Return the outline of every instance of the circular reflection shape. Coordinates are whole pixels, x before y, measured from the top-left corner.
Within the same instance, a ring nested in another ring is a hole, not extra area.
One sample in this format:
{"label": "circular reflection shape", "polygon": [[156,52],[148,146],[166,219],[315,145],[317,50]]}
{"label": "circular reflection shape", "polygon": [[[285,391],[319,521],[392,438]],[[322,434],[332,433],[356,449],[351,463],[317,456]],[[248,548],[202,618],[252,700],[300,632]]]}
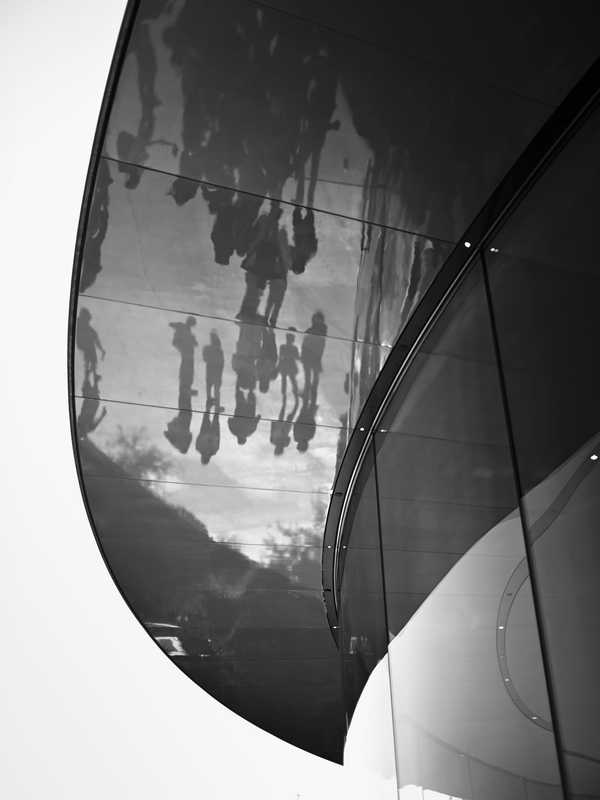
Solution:
{"label": "circular reflection shape", "polygon": [[[505,587],[499,602],[496,632],[496,646],[498,665],[504,688],[517,708],[533,723],[546,730],[552,731],[552,721],[528,705],[519,691],[514,677],[510,670],[507,649],[507,639],[510,622],[510,616],[519,592],[523,590],[529,580],[529,568],[526,556],[514,569]],[[524,533],[532,545],[541,539],[566,506],[579,486],[595,467],[594,460],[599,441],[595,440],[586,446],[575,458],[581,461],[545,510]],[[560,467],[541,484],[540,489],[551,484],[553,477],[560,473]]]}

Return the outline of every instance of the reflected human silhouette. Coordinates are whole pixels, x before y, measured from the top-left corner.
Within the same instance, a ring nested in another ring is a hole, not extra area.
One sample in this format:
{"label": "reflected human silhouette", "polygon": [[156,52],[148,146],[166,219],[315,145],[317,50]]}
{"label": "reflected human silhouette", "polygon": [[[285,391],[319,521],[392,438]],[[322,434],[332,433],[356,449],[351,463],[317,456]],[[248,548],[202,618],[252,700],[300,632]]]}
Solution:
{"label": "reflected human silhouette", "polygon": [[206,411],[213,406],[217,412],[221,412],[225,409],[221,406],[220,395],[224,365],[224,355],[220,339],[215,329],[210,332],[210,344],[203,346],[203,359],[206,365]]}
{"label": "reflected human silhouette", "polygon": [[287,396],[283,395],[281,408],[279,414],[278,419],[271,421],[270,441],[274,446],[274,455],[278,456],[283,454],[284,450],[288,447],[291,442],[291,433],[294,417],[298,408],[299,401],[297,395],[294,396],[294,403],[292,409],[289,414],[285,415],[287,400]]}
{"label": "reflected human silhouette", "polygon": [[282,395],[286,395],[287,391],[287,379],[289,378],[294,396],[298,397],[298,386],[297,382],[298,362],[300,358],[300,354],[296,345],[294,333],[296,329],[290,326],[289,331],[294,331],[286,333],[286,342],[280,346],[278,367],[281,378],[281,389]]}
{"label": "reflected human silhouette", "polygon": [[242,389],[254,390],[258,379],[257,364],[261,354],[262,344],[262,330],[261,326],[243,323],[239,323],[239,332],[235,350],[231,359],[232,368],[236,374],[236,386]]}
{"label": "reflected human silhouette", "polygon": [[306,452],[308,448],[310,440],[314,438],[316,431],[316,415],[318,407],[308,395],[304,394],[302,400],[301,408],[293,427],[293,431],[294,439],[297,444],[297,450],[301,452]]}
{"label": "reflected human silhouette", "polygon": [[180,409],[177,414],[172,420],[168,422],[164,435],[173,447],[183,454],[187,453],[192,440],[191,427],[192,416],[191,403],[191,394],[189,392],[179,394]]}
{"label": "reflected human silhouette", "polygon": [[177,177],[173,182],[167,193],[167,195],[172,197],[177,206],[182,206],[195,197],[198,191],[199,185],[196,181],[190,180],[181,177]]}
{"label": "reflected human silhouette", "polygon": [[261,348],[259,357],[257,363],[257,371],[259,383],[259,388],[262,393],[268,392],[271,383],[276,377],[278,373],[278,360],[277,345],[274,330],[264,325],[262,329]]}
{"label": "reflected human silhouette", "polygon": [[302,217],[302,209],[298,206],[294,208],[292,217],[293,231],[292,270],[295,274],[302,274],[311,258],[316,254],[318,246],[318,242],[315,231],[314,214],[312,209],[304,209],[306,213]]}
{"label": "reflected human silhouette", "polygon": [[305,332],[301,348],[301,359],[304,371],[303,400],[310,405],[316,405],[320,373],[322,369],[322,359],[326,341],[327,329],[322,311],[317,311],[313,314],[311,324]]}
{"label": "reflected human silhouette", "polygon": [[196,449],[201,455],[201,463],[204,465],[208,464],[212,456],[218,452],[220,445],[220,421],[218,411],[213,412],[212,417],[208,409],[202,413],[202,421],[200,431],[197,437],[195,445]]}
{"label": "reflected human silhouette", "polygon": [[[166,28],[162,38],[170,53],[172,64],[180,78],[183,104],[179,174],[206,181],[201,190],[215,219],[211,235],[217,264],[228,264],[233,251],[244,257],[251,253],[251,230],[257,223],[262,197],[281,197],[284,185],[289,179],[297,181],[297,203],[313,207],[320,170],[321,153],[328,133],[341,127],[338,120],[331,121],[336,105],[339,69],[326,36],[309,26],[303,31],[275,24],[273,16],[239,4],[233,9],[213,0],[200,4],[190,1],[180,3],[176,20]],[[300,274],[316,250],[312,211],[297,226],[295,270]],[[268,276],[248,270],[248,299],[239,318],[255,314]],[[273,274],[267,318],[274,325],[285,291],[284,274]],[[176,178],[169,192],[179,206],[196,196],[201,185],[195,181]],[[252,195],[224,191],[218,187],[235,185],[251,191]],[[310,162],[309,189],[305,189],[305,173]],[[223,97],[236,97],[234,102],[223,103]]]}
{"label": "reflected human silhouette", "polygon": [[83,293],[92,286],[98,274],[102,269],[102,246],[108,229],[109,219],[109,187],[113,183],[108,162],[100,159],[97,171],[88,223],[86,243],[83,255],[79,287],[79,291]]}
{"label": "reflected human silhouette", "polygon": [[234,416],[228,419],[228,428],[235,437],[240,445],[245,444],[248,438],[256,431],[261,415],[256,413],[256,397],[253,390],[245,391],[236,385],[236,400]]}
{"label": "reflected human silhouette", "polygon": [[192,330],[196,323],[195,317],[188,316],[185,322],[170,322],[169,326],[174,330],[172,344],[179,352],[181,357],[178,384],[178,413],[167,425],[164,436],[177,450],[183,454],[187,453],[192,439],[191,429],[192,413],[192,396],[198,393],[193,389],[194,371],[194,354],[197,342]]}
{"label": "reflected human silhouette", "polygon": [[129,44],[129,53],[135,58],[138,92],[141,111],[136,134],[123,130],[118,133],[116,143],[117,154],[120,161],[117,169],[126,175],[125,188],[134,189],[139,185],[143,172],[134,165],[144,164],[148,158],[148,147],[155,144],[163,144],[169,146],[173,155],[177,155],[178,148],[175,143],[162,139],[154,139],[154,133],[156,122],[156,108],[161,104],[156,92],[157,60],[150,32],[151,23],[163,13],[165,4],[157,2],[145,2],[140,7],[138,14],[138,22]]}
{"label": "reflected human silhouette", "polygon": [[[252,231],[252,237],[247,254],[240,266],[245,272],[246,289],[237,318],[241,320],[254,321],[264,321],[267,325],[275,326],[287,287],[287,274],[292,265],[290,249],[285,229],[279,226],[279,220],[282,214],[281,205],[273,201],[268,214],[262,214],[258,219]],[[259,315],[259,306],[267,283],[269,287],[264,316]]]}
{"label": "reflected human silhouette", "polygon": [[192,396],[198,393],[193,389],[194,373],[194,352],[198,343],[192,332],[192,328],[196,325],[196,319],[192,316],[188,316],[185,322],[170,322],[169,325],[174,331],[172,343],[175,348],[179,351],[181,357],[179,375],[179,391],[188,391]]}
{"label": "reflected human silhouette", "polygon": [[102,345],[98,334],[91,324],[92,315],[86,307],[82,307],[78,316],[76,330],[76,346],[82,352],[84,363],[84,382],[92,378],[93,385],[97,385],[98,378],[100,377],[97,371],[98,357],[99,351],[103,360],[106,354]]}
{"label": "reflected human silhouette", "polygon": [[88,375],[85,375],[81,390],[83,399],[80,411],[77,420],[77,431],[80,439],[84,439],[97,428],[107,414],[106,406],[103,406],[99,416],[96,417],[100,404],[99,382],[102,376],[95,376],[94,381],[91,382]]}

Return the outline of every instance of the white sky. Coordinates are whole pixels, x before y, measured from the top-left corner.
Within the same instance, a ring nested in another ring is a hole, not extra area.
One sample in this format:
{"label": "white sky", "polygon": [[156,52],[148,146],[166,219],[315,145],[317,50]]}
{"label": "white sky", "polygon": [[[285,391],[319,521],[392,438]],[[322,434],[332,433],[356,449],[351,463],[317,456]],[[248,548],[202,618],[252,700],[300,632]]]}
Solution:
{"label": "white sky", "polygon": [[2,484],[4,488],[0,590],[2,595],[4,652],[0,670],[2,693],[2,794],[10,800],[40,797],[60,800],[195,797],[211,800],[230,798],[351,798],[378,797],[380,789],[371,779],[308,755],[251,726],[212,700],[169,662],[130,614],[103,564],[86,518],[76,480],[68,420],[66,361],[67,311],[75,236],[87,166],[101,98],[124,5],[120,0],[3,0],[0,57],[0,95],[3,99],[0,133],[4,186],[1,202],[4,305],[0,320],[0,374],[4,380]]}

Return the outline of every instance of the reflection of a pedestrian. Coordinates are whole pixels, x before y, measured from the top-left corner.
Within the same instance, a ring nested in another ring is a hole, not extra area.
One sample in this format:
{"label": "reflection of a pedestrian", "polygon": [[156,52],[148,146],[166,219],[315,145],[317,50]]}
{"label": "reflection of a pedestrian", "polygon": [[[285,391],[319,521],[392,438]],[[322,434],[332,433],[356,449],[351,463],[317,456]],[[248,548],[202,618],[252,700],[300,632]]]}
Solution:
{"label": "reflection of a pedestrian", "polygon": [[304,386],[303,397],[312,404],[316,403],[320,373],[322,369],[322,358],[325,346],[327,329],[322,311],[317,311],[313,314],[311,326],[305,332],[301,350],[301,359],[304,370]]}
{"label": "reflection of a pedestrian", "polygon": [[231,361],[232,367],[236,375],[236,386],[243,389],[254,390],[256,385],[257,375],[257,362],[260,357],[262,344],[262,331],[261,326],[251,324],[239,323],[239,333],[235,351],[232,355]]}
{"label": "reflection of a pedestrian", "polygon": [[201,455],[201,463],[205,465],[209,463],[211,457],[218,452],[220,444],[220,422],[218,413],[214,412],[211,419],[210,411],[206,410],[202,416],[201,428],[195,444],[197,450]]}
{"label": "reflection of a pedestrian", "polygon": [[287,288],[287,274],[291,266],[291,255],[286,232],[284,228],[278,228],[276,235],[277,239],[278,255],[275,259],[273,266],[273,270],[268,279],[268,293],[265,308],[264,318],[266,324],[273,327],[276,326],[279,314],[285,295]]}
{"label": "reflection of a pedestrian", "polygon": [[234,416],[228,419],[228,426],[231,432],[235,437],[240,445],[245,444],[249,436],[255,432],[262,415],[256,415],[256,396],[252,390],[248,391],[246,395],[241,388],[236,387],[236,402]]}
{"label": "reflection of a pedestrian", "polygon": [[170,327],[174,330],[172,344],[179,352],[181,357],[179,373],[178,400],[178,413],[168,424],[163,436],[182,454],[187,453],[192,439],[191,429],[192,413],[192,396],[198,393],[192,388],[194,377],[194,352],[197,345],[197,341],[191,330],[197,322],[194,317],[188,316],[185,322],[169,322]]}
{"label": "reflection of a pedestrian", "polygon": [[174,143],[161,139],[153,139],[156,120],[156,108],[160,103],[156,93],[157,61],[151,37],[151,24],[164,10],[164,4],[151,2],[144,4],[143,8],[138,12],[135,30],[129,42],[128,52],[137,62],[136,72],[141,113],[136,134],[120,130],[116,142],[117,154],[119,158],[118,169],[127,176],[125,186],[130,189],[138,187],[143,171],[134,165],[144,164],[148,157],[148,147],[157,144],[170,145],[173,156],[177,155],[178,149]]}
{"label": "reflection of a pedestrian", "polygon": [[318,406],[310,400],[305,395],[302,400],[302,406],[293,427],[294,440],[296,441],[298,451],[302,452],[306,452],[308,448],[310,440],[315,436],[316,430],[316,423],[315,419]]}
{"label": "reflection of a pedestrian", "polygon": [[188,316],[185,322],[170,322],[169,325],[173,328],[174,332],[172,343],[174,347],[178,350],[181,356],[179,375],[180,392],[183,389],[188,389],[192,395],[198,393],[192,389],[194,377],[194,352],[198,343],[192,332],[192,328],[196,325],[196,321],[194,317]]}
{"label": "reflection of a pedestrian", "polygon": [[96,417],[100,404],[100,398],[98,382],[102,379],[98,375],[92,384],[86,375],[82,387],[83,400],[77,421],[77,429],[79,438],[84,439],[98,427],[106,415],[107,411],[103,405],[100,415]]}
{"label": "reflection of a pedestrian", "polygon": [[[298,370],[298,365],[297,363],[300,358],[300,354],[295,344],[295,337],[293,332],[288,332],[286,335],[286,342],[280,346],[279,357],[279,372],[281,376],[281,391],[284,396],[287,392],[287,379],[289,378],[294,396],[298,396],[297,374]],[[289,331],[296,331],[292,326]]]}
{"label": "reflection of a pedestrian", "polygon": [[305,270],[306,266],[309,261],[317,252],[318,242],[315,231],[314,214],[311,209],[305,209],[305,215],[302,217],[302,210],[299,206],[295,206],[292,217],[293,232],[292,271],[297,274],[302,274]]}
{"label": "reflection of a pedestrian", "polygon": [[293,407],[289,414],[285,415],[286,405],[286,396],[284,395],[278,419],[271,421],[270,441],[274,446],[274,454],[277,456],[283,454],[284,450],[291,442],[291,433],[294,417],[298,408],[298,397],[295,395]]}
{"label": "reflection of a pedestrian", "polygon": [[103,360],[106,353],[100,341],[98,334],[91,324],[92,315],[88,309],[84,307],[79,312],[76,329],[76,345],[78,349],[82,351],[84,362],[84,381],[88,380],[91,376],[95,385],[100,376],[97,371],[98,355],[99,351]]}
{"label": "reflection of a pedestrian", "polygon": [[259,388],[262,393],[268,392],[271,381],[275,379],[278,373],[278,368],[277,364],[278,358],[275,334],[273,330],[265,326],[262,330],[262,341],[259,359],[257,361],[257,371],[259,382]]}
{"label": "reflection of a pedestrian", "polygon": [[220,393],[224,364],[224,356],[220,338],[214,329],[210,334],[210,344],[203,347],[203,359],[206,365],[206,407],[207,411],[213,405],[218,412],[225,410],[220,404]]}
{"label": "reflection of a pedestrian", "polygon": [[[165,438],[180,452],[183,454],[187,453],[192,440],[191,427],[192,416],[191,405],[191,399],[188,391],[187,398],[189,398],[187,407],[181,407],[178,413],[172,420],[167,423],[167,427],[164,433]],[[180,397],[187,397],[183,393]]]}
{"label": "reflection of a pedestrian", "polygon": [[[242,262],[241,267],[245,272],[246,289],[237,319],[251,321],[264,321],[268,324],[275,326],[287,286],[287,273],[291,265],[291,255],[286,232],[279,227],[279,219],[282,213],[279,203],[273,202],[269,214],[262,214],[256,222],[253,238],[249,246],[247,255]],[[269,291],[264,317],[259,316],[258,309],[268,281]]]}

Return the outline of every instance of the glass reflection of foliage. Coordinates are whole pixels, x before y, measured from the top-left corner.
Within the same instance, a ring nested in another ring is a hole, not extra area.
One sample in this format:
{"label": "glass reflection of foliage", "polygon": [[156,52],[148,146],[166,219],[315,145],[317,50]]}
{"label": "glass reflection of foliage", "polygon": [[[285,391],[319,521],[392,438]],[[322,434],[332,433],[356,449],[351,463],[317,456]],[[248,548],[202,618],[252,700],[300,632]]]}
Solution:
{"label": "glass reflection of foliage", "polygon": [[327,510],[326,504],[321,501],[314,501],[314,519],[311,526],[290,527],[281,523],[278,524],[278,537],[271,535],[266,537],[265,543],[266,564],[289,577],[292,582],[300,586],[317,587],[321,582],[321,558],[322,536]]}
{"label": "glass reflection of foliage", "polygon": [[165,478],[170,472],[172,463],[159,448],[151,443],[148,432],[145,428],[130,428],[126,430],[119,424],[118,432],[108,447],[108,452],[114,459],[115,463],[119,466],[131,477],[148,480],[159,480]]}

